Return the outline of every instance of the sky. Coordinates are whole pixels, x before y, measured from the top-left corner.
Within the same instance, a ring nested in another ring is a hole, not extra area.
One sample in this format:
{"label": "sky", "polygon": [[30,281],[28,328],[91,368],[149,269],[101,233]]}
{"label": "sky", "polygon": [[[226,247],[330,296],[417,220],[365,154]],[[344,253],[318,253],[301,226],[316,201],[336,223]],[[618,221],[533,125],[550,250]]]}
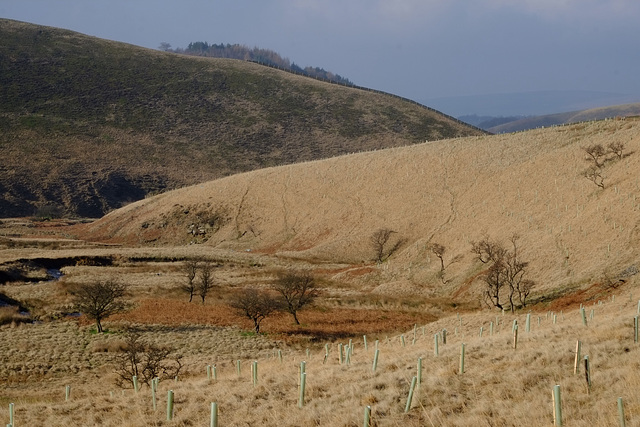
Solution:
{"label": "sky", "polygon": [[593,91],[640,97],[640,0],[180,0],[0,0],[0,17],[69,29],[86,34],[155,49],[164,41],[175,47],[186,47],[190,42],[239,43],[273,50],[301,66],[318,66],[347,78],[356,84],[388,92],[419,101],[445,98],[544,91]]}

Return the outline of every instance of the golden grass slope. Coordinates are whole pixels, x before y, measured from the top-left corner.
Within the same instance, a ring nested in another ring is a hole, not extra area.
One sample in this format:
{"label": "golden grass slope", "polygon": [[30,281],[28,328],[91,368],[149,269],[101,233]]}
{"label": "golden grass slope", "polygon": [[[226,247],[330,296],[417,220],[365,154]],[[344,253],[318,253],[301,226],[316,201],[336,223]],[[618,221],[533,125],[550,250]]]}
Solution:
{"label": "golden grass slope", "polygon": [[[613,276],[639,261],[640,237],[640,120],[629,119],[592,122],[506,135],[459,138],[249,172],[162,194],[124,207],[85,227],[79,234],[95,239],[162,245],[199,243],[220,248],[259,252],[314,261],[337,261],[357,264],[373,260],[370,236],[378,228],[390,228],[407,241],[397,253],[363,281],[383,291],[390,286],[393,291],[439,296],[474,297],[475,289],[465,283],[482,269],[470,254],[471,242],[485,234],[504,241],[516,232],[521,238],[523,259],[530,261],[531,278],[539,282],[541,292],[597,281],[605,271]],[[606,144],[615,140],[626,144],[625,157],[605,166],[605,189],[600,189],[582,176],[587,167],[583,147],[597,143]],[[445,286],[436,277],[440,263],[426,248],[433,241],[446,246],[445,262],[462,257],[447,268]],[[196,228],[202,235],[189,234]]]}
{"label": "golden grass slope", "polygon": [[[627,425],[636,425],[640,419],[638,344],[633,341],[633,317],[637,315],[637,287],[586,306],[589,326],[584,326],[578,309],[562,312],[532,312],[529,332],[526,328],[526,314],[499,316],[494,310],[447,317],[414,330],[404,333],[405,346],[400,336],[382,337],[378,345],[380,353],[376,371],[372,369],[375,345],[370,336],[366,350],[362,338],[355,339],[350,364],[339,363],[338,343],[329,343],[330,354],[325,362],[323,346],[297,351],[260,338],[233,336],[235,331],[201,327],[153,328],[143,331],[144,339],[160,344],[170,342],[186,351],[188,366],[178,382],[164,381],[159,385],[157,411],[153,411],[150,388],[143,387],[137,395],[131,388],[122,390],[113,385],[113,370],[118,337],[89,335],[88,330],[69,321],[0,328],[3,385],[0,391],[0,419],[8,421],[8,403],[15,403],[15,425],[187,426],[208,424],[210,402],[218,402],[220,425],[309,426],[362,426],[364,406],[371,405],[373,426],[535,426],[552,425],[551,391],[556,384],[561,386],[564,426],[618,426],[617,397],[624,400]],[[574,374],[576,340],[583,342],[581,356],[589,355],[592,383],[588,391],[582,367]],[[412,376],[417,374],[417,358],[422,358],[422,382],[417,388],[408,414],[404,412]],[[303,408],[298,408],[300,361],[306,361],[306,390]],[[169,389],[175,392],[174,421],[166,422],[166,400]],[[439,336],[439,355],[434,354],[434,336],[444,329],[448,330],[446,345]],[[218,379],[207,381],[206,366],[216,364]],[[514,350],[512,326],[515,319],[519,324],[518,344]],[[465,371],[459,372],[461,343],[465,343]],[[258,362],[257,384],[252,384],[251,362]],[[65,401],[65,385],[71,385],[70,401]],[[241,362],[241,374],[236,371],[236,360]],[[276,355],[279,348],[283,354],[282,362]]]}

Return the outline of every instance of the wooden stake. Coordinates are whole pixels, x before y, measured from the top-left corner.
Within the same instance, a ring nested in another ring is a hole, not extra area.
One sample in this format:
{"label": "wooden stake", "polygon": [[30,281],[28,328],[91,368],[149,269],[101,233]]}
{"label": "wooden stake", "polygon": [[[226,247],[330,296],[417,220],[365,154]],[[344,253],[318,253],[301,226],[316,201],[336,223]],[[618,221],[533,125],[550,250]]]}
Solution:
{"label": "wooden stake", "polygon": [[574,365],[574,375],[576,375],[577,374],[581,358],[581,342],[579,339],[576,344],[575,356]]}

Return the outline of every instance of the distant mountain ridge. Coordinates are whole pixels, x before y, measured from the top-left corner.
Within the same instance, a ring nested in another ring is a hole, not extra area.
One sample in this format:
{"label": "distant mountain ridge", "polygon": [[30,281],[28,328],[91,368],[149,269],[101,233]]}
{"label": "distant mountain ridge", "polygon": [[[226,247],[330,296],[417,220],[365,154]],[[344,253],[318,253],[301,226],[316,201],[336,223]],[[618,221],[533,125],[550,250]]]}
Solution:
{"label": "distant mountain ridge", "polygon": [[243,61],[225,59],[189,57],[91,37],[70,31],[0,19],[0,146],[0,217],[32,215],[45,207],[50,212],[61,211],[68,215],[98,217],[113,209],[156,193],[249,170],[341,155],[347,153],[414,144],[430,140],[484,133],[434,110],[389,94],[332,84]]}
{"label": "distant mountain ridge", "polygon": [[539,116],[528,117],[494,126],[485,129],[493,133],[506,133],[551,126],[569,124],[583,121],[598,120],[609,118],[636,116],[640,115],[640,103],[629,104],[590,109],[578,111]]}
{"label": "distant mountain ridge", "polygon": [[479,95],[445,97],[424,99],[421,102],[447,114],[457,117],[472,115],[497,117],[502,116],[533,116],[554,114],[559,112],[578,111],[613,105],[617,105],[640,102],[640,94],[627,94],[579,90],[548,90],[517,93],[502,93]]}

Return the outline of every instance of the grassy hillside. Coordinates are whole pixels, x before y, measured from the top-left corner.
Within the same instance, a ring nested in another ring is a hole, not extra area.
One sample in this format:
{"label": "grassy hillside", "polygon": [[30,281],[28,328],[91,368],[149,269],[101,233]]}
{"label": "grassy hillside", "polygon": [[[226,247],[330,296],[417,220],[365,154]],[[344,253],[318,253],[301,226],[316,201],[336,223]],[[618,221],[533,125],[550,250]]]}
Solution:
{"label": "grassy hillside", "polygon": [[97,217],[114,208],[157,192],[257,168],[334,156],[345,153],[411,144],[423,141],[479,133],[438,113],[395,97],[326,83],[242,61],[187,57],[89,37],[69,31],[0,19],[0,149],[0,217],[31,215],[41,206],[53,204],[62,207],[67,214]]}
{"label": "grassy hillside", "polygon": [[[325,361],[324,341],[307,350],[293,348],[265,337],[244,336],[237,330],[190,324],[170,327],[146,326],[142,329],[143,340],[160,345],[170,344],[185,355],[185,366],[178,380],[160,381],[155,411],[149,387],[143,385],[137,394],[130,385],[122,389],[113,384],[124,337],[119,331],[102,336],[90,333],[88,328],[68,321],[0,328],[2,364],[0,368],[2,391],[0,417],[7,422],[9,402],[15,404],[15,425],[191,426],[209,424],[211,402],[217,402],[219,425],[303,426],[363,426],[364,407],[371,406],[372,426],[553,426],[552,389],[560,385],[564,426],[618,426],[617,398],[622,397],[627,425],[636,425],[640,417],[638,345],[633,342],[633,322],[639,296],[637,290],[631,295],[618,295],[587,303],[588,326],[583,326],[579,309],[531,312],[530,331],[526,330],[526,314],[498,316],[494,312],[454,315],[404,333],[405,346],[400,335],[368,335],[367,350],[362,336],[353,338],[353,353],[348,364],[339,362],[338,343],[346,347],[348,340],[326,343],[330,353]],[[581,340],[581,355],[590,357],[591,386],[588,390],[582,361],[574,375],[576,340]],[[306,361],[306,384],[303,408],[298,407],[300,361]],[[417,372],[418,358],[422,359],[422,378],[405,413],[411,383]],[[168,391],[174,392],[173,422],[166,421]],[[446,345],[439,334],[439,355],[434,353],[434,336],[448,330]],[[518,343],[514,350],[512,327],[514,320],[519,324]],[[378,364],[373,372],[375,339],[379,339]],[[207,366],[215,365],[217,378],[207,380]],[[464,373],[459,370],[462,342],[465,346]],[[252,381],[251,367],[254,360],[258,366],[256,384]],[[65,386],[71,386],[69,400],[65,400]],[[242,368],[238,376],[237,360]]]}
{"label": "grassy hillside", "polygon": [[583,121],[598,120],[609,118],[635,116],[640,115],[640,103],[627,104],[562,113],[547,115],[529,117],[513,121],[488,128],[484,127],[493,133],[505,133],[537,128],[541,127],[574,123]]}
{"label": "grassy hillside", "polygon": [[[616,277],[628,267],[640,264],[640,183],[637,176],[640,169],[640,120],[629,119],[594,122],[506,135],[460,138],[250,172],[159,195],[113,212],[86,227],[80,234],[94,239],[131,244],[172,246],[194,243],[217,248],[256,252],[316,262],[371,263],[375,255],[370,242],[373,232],[384,227],[394,231],[391,241],[405,240],[390,260],[355,278],[345,272],[335,275],[334,280],[356,280],[375,292],[452,298],[461,301],[478,301],[480,282],[472,280],[483,268],[471,253],[471,242],[486,236],[505,241],[516,232],[521,238],[521,254],[530,264],[530,277],[538,282],[537,298],[599,282],[603,274]],[[624,158],[606,163],[604,190],[582,176],[588,166],[583,148],[594,143],[606,145],[614,140],[626,143]],[[445,246],[446,284],[437,279],[441,263],[427,247],[434,242]]]}

